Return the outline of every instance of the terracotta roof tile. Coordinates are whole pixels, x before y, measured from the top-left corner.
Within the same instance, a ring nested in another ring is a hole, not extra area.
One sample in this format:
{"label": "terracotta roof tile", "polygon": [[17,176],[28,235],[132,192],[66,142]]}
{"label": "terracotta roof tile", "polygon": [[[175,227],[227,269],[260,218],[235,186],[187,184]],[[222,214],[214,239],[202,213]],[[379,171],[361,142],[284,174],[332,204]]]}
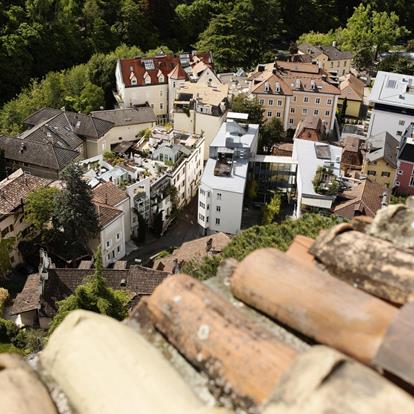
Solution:
{"label": "terracotta roof tile", "polygon": [[40,308],[41,283],[39,274],[33,274],[29,275],[23,288],[21,292],[17,294],[16,298],[14,299],[13,304],[9,312],[12,316],[21,313],[26,312]]}
{"label": "terracotta roof tile", "polygon": [[126,192],[117,187],[116,185],[111,182],[107,182],[97,185],[92,191],[92,198],[94,202],[101,204],[105,204],[112,207],[115,207],[122,202],[129,198]]}
{"label": "terracotta roof tile", "polygon": [[19,169],[8,177],[0,182],[0,214],[10,214],[14,210],[21,205],[22,200],[24,201],[31,192],[39,188],[49,185],[53,181],[47,179],[24,173],[22,169]]}

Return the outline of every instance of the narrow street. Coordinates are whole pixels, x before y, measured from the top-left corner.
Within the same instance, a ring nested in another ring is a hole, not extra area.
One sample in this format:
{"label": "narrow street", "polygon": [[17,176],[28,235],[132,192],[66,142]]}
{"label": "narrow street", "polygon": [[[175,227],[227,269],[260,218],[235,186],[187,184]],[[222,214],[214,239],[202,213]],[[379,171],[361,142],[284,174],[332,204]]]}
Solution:
{"label": "narrow street", "polygon": [[157,238],[150,232],[147,233],[146,241],[124,259],[128,261],[128,264],[135,264],[135,259],[141,259],[143,266],[150,258],[150,257],[162,250],[179,247],[184,242],[195,239],[200,237],[198,230],[197,218],[197,197],[195,197],[188,206],[183,209],[175,221],[161,238]]}

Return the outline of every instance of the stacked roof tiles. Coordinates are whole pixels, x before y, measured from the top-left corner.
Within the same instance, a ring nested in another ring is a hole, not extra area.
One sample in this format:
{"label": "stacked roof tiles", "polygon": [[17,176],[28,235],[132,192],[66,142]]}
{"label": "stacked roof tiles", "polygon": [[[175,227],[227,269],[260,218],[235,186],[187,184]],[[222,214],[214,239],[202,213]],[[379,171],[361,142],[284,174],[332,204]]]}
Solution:
{"label": "stacked roof tiles", "polygon": [[[218,276],[203,283],[183,274],[166,278],[149,297],[143,298],[124,325],[103,316],[81,311],[72,312],[55,332],[40,357],[38,371],[49,388],[63,392],[74,413],[96,414],[138,412],[160,414],[190,413],[339,414],[396,414],[414,412],[414,365],[411,354],[414,344],[414,308],[411,302],[414,290],[414,203],[409,198],[407,206],[399,205],[380,210],[375,219],[362,219],[338,226],[320,235],[317,241],[299,236],[285,254],[270,248],[255,251],[239,263],[231,259],[220,266]],[[9,371],[10,380],[4,384],[14,393],[18,386],[16,365],[6,362],[0,376]],[[4,407],[8,388],[1,388],[0,409]],[[41,404],[46,407],[50,401],[43,393]],[[26,398],[27,386],[20,389]],[[54,392],[53,401],[61,401]],[[38,388],[46,387],[36,382]]]}

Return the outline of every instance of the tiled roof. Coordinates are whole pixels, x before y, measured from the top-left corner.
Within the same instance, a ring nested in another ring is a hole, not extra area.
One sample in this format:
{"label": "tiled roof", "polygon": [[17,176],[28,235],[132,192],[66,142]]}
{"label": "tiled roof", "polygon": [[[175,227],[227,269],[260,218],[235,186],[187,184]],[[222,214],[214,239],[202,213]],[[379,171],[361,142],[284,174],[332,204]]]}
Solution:
{"label": "tiled roof", "polygon": [[154,269],[166,271],[171,273],[176,270],[176,266],[180,267],[184,264],[193,260],[198,261],[204,257],[220,253],[230,241],[230,237],[223,233],[219,232],[214,234],[190,241],[184,243],[170,255],[170,256],[155,260],[153,267]]}
{"label": "tiled roof", "polygon": [[100,183],[97,187],[95,187],[92,192],[93,202],[99,203],[101,204],[105,204],[109,206],[114,207],[121,203],[124,200],[128,199],[127,193],[116,186],[116,185],[111,182]]}
{"label": "tiled roof", "polygon": [[39,274],[33,274],[29,275],[23,288],[21,292],[17,294],[16,298],[14,299],[13,304],[9,312],[10,315],[16,315],[20,313],[26,312],[40,308],[40,303],[41,283]]}
{"label": "tiled roof", "polygon": [[[134,294],[134,299],[133,304],[137,303],[141,297],[151,294],[153,291],[169,274],[165,272],[134,265],[127,269],[122,270],[110,269],[103,269],[103,276],[108,287],[115,289],[126,289]],[[44,312],[51,318],[57,310],[57,302],[72,294],[78,286],[85,282],[86,278],[94,272],[94,269],[55,268],[48,270],[48,278],[45,282],[44,292],[42,296],[42,301]]]}
{"label": "tiled roof", "polygon": [[344,151],[355,152],[359,152],[360,146],[360,139],[357,137],[348,135],[342,140],[342,144],[344,148]]}
{"label": "tiled roof", "polygon": [[345,80],[340,83],[340,87],[341,93],[340,98],[345,99],[358,101],[362,102],[364,95],[364,89],[365,85],[362,81],[351,74],[348,74]]}
{"label": "tiled roof", "polygon": [[92,115],[96,118],[111,122],[115,126],[138,125],[136,124],[149,123],[156,122],[156,117],[152,108],[150,107],[140,107],[136,108],[131,108],[119,109],[96,111],[92,112]]}
{"label": "tiled roof", "polygon": [[177,80],[185,80],[188,78],[187,74],[182,67],[183,66],[179,63],[177,63],[173,70],[170,72],[168,76],[172,79]]}
{"label": "tiled roof", "polygon": [[[273,94],[292,95],[292,88],[280,77],[270,72],[266,72],[263,76],[261,81],[255,85],[252,86],[251,91],[253,93],[262,94],[266,93]],[[276,84],[278,83],[280,88],[280,92],[276,92]],[[255,80],[258,81],[257,77]]]}
{"label": "tiled roof", "polygon": [[[282,79],[286,86],[283,88],[287,91],[289,87],[292,92],[297,89],[301,91],[306,91],[316,93],[325,93],[329,94],[340,95],[340,90],[334,85],[329,82],[329,76],[327,73],[320,69],[318,65],[310,63],[278,61],[257,66],[255,71],[248,77],[253,82],[253,86],[259,82],[263,82],[273,74]],[[296,84],[299,80],[300,86],[298,89]]]}
{"label": "tiled roof", "polygon": [[14,210],[21,205],[22,200],[24,201],[31,192],[39,188],[44,187],[51,183],[51,180],[24,173],[22,169],[19,169],[9,176],[0,182],[0,214],[10,214]]}
{"label": "tiled roof", "polygon": [[366,156],[369,162],[376,161],[380,159],[384,159],[390,165],[395,168],[397,167],[397,162],[398,140],[392,136],[389,132],[384,132],[371,137],[367,141],[367,145],[373,144],[373,146]]}
{"label": "tiled roof", "polygon": [[28,140],[24,140],[19,138],[0,136],[0,148],[5,151],[5,158],[8,160],[20,162],[60,171],[61,170],[72,161],[79,157],[79,152],[70,149],[64,148],[54,145]]}
{"label": "tiled roof", "polygon": [[98,216],[99,224],[101,228],[103,228],[109,224],[117,218],[123,214],[122,210],[112,207],[106,204],[102,204],[95,201],[92,202],[94,203]]}
{"label": "tiled roof", "polygon": [[31,127],[32,127],[40,123],[42,123],[51,118],[61,113],[63,111],[60,109],[44,107],[43,107],[29,116],[23,120],[23,124],[27,125]]}
{"label": "tiled roof", "polygon": [[[68,139],[75,140],[74,134],[79,141],[79,137],[92,138],[97,139],[101,137],[112,128],[113,123],[107,120],[98,118],[92,115],[88,115],[84,114],[50,108],[43,108],[23,121],[28,125],[38,128],[42,128],[38,135],[42,134],[47,136],[43,139],[49,138],[46,132],[53,133],[54,136],[61,135],[63,140]],[[24,137],[34,133],[30,130],[25,132],[21,135]]]}
{"label": "tiled roof", "polygon": [[189,99],[184,99],[183,95],[187,97],[187,95],[195,99],[195,98],[199,99],[200,103],[208,105],[217,106],[222,102],[226,100],[228,95],[229,85],[219,85],[211,86],[204,84],[189,82],[185,82],[179,89],[177,92],[177,96],[176,101],[186,101]]}
{"label": "tiled roof", "polygon": [[344,52],[333,46],[315,46],[305,43],[298,46],[298,48],[302,53],[309,54],[315,58],[322,54],[326,55],[330,61],[352,59],[353,55],[352,52],[345,51]]}
{"label": "tiled roof", "polygon": [[387,196],[385,201],[389,202],[390,192],[386,187],[374,182],[367,178],[367,179],[355,184],[350,190],[345,191],[337,197],[342,198],[342,200],[334,208],[334,213],[339,216],[344,218],[351,219],[356,215],[364,215],[370,217],[375,217],[376,213],[382,206],[384,192]]}
{"label": "tiled roof", "polygon": [[[286,253],[270,248],[255,250],[240,262],[230,258],[220,265],[217,276],[204,282],[182,274],[165,278],[150,295],[142,300],[123,323],[102,315],[78,310],[69,314],[48,340],[46,347],[39,355],[40,364],[33,364],[52,390],[58,389],[66,398],[66,404],[79,414],[127,414],[140,407],[142,412],[154,414],[236,413],[289,414],[406,414],[414,412],[413,328],[414,256],[411,227],[414,209],[400,205],[381,209],[374,220],[356,220],[336,226],[320,234],[316,240],[297,237]],[[73,273],[64,277],[62,269],[52,269],[45,286],[53,292],[69,292],[76,286],[72,279],[81,279]],[[31,395],[20,375],[12,376],[9,367],[3,363],[3,373],[11,376],[4,384],[17,386],[23,401]],[[3,392],[0,396],[0,405],[10,396]],[[401,236],[412,247],[401,247]]]}
{"label": "tiled roof", "polygon": [[[120,59],[120,63],[123,81],[126,87],[143,86],[145,85],[145,76],[149,76],[151,80],[151,85],[166,84],[168,81],[168,76],[180,61],[180,58],[172,55],[165,55],[148,58],[141,58],[141,57],[126,59]],[[190,64],[195,55],[197,56],[211,65],[211,58],[209,53],[197,53],[195,54],[189,54],[189,59],[188,64]],[[138,83],[135,85],[131,85],[131,79],[134,75]],[[159,81],[161,73],[163,76],[163,82]]]}

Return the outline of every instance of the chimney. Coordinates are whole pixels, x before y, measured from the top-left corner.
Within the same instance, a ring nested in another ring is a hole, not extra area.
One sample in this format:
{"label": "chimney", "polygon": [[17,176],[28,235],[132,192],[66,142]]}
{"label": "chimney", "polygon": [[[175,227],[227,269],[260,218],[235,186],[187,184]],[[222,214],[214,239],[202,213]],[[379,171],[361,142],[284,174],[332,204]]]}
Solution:
{"label": "chimney", "polygon": [[332,47],[336,48],[337,44],[338,43],[334,40],[332,43]]}

